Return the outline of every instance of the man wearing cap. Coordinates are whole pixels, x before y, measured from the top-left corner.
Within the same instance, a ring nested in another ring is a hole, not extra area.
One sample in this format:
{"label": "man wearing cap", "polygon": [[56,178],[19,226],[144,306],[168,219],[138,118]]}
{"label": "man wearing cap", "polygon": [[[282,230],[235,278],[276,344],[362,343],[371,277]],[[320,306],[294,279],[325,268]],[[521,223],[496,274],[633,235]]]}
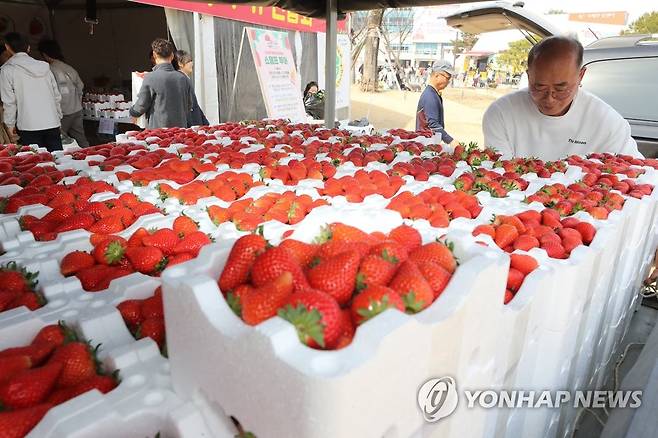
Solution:
{"label": "man wearing cap", "polygon": [[528,87],[501,97],[490,105],[483,117],[483,127],[485,146],[496,148],[506,159],[515,156],[526,157],[533,156],[543,160],[555,160],[575,154],[581,155],[598,152],[624,154],[641,157],[627,121],[609,105],[594,95],[579,88],[586,69],[582,66],[583,47],[576,39],[559,36],[544,39],[530,50],[528,57]]}
{"label": "man wearing cap", "polygon": [[440,91],[447,87],[454,72],[451,64],[443,59],[435,62],[429,70],[428,85],[421,95],[418,103],[416,119],[416,130],[430,129],[435,133],[440,135],[443,142],[455,146],[458,142],[445,131],[443,100],[441,96]]}

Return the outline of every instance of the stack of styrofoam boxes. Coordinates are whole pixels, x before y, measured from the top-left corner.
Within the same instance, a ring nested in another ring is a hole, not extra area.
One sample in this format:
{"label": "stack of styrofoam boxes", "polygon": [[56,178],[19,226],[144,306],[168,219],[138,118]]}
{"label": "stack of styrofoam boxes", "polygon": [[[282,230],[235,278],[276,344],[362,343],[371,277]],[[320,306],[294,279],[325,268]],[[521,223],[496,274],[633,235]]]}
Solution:
{"label": "stack of styrofoam boxes", "polygon": [[[234,241],[230,240],[205,247],[197,260],[170,268],[163,276],[168,343],[175,389],[180,394],[217,403],[226,415],[233,415],[259,437],[299,436],[310,437],[378,437],[409,436],[421,433],[426,436],[464,436],[467,425],[471,437],[484,432],[487,413],[481,411],[475,421],[474,413],[463,406],[438,427],[426,427],[416,407],[416,390],[428,378],[450,375],[468,387],[489,384],[494,375],[494,353],[501,342],[499,324],[509,259],[479,246],[463,232],[458,232],[447,236],[457,244],[456,253],[462,263],[448,287],[432,306],[414,317],[390,310],[360,326],[352,345],[337,351],[316,351],[301,344],[292,326],[279,318],[273,318],[254,328],[247,326],[234,315],[220,296],[217,280]],[[377,224],[372,224],[358,207],[334,209],[322,208],[323,221],[306,221],[292,234],[293,238],[310,242],[324,223],[338,220],[358,226],[367,231],[388,231],[403,222],[397,213],[385,210],[377,212]],[[424,233],[425,242],[438,236]],[[190,361],[189,357],[204,357],[204,361]]]}

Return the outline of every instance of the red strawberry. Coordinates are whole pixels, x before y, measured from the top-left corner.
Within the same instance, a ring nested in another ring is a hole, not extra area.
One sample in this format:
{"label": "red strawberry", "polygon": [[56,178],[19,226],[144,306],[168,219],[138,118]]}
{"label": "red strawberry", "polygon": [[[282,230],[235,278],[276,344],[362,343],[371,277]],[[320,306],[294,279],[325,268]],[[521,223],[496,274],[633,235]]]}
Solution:
{"label": "red strawberry", "polygon": [[125,323],[130,327],[135,327],[139,325],[143,319],[141,312],[141,304],[140,300],[133,300],[124,301],[117,305],[117,309],[118,309]]}
{"label": "red strawberry", "polygon": [[179,242],[179,238],[176,232],[175,233],[172,229],[165,228],[159,229],[152,234],[144,236],[142,239],[142,246],[154,247],[160,249],[164,255],[168,255],[172,254],[174,249]]}
{"label": "red strawberry", "polygon": [[393,229],[388,235],[389,239],[396,241],[405,247],[408,253],[418,248],[422,245],[422,237],[418,231],[414,228],[408,225],[403,224]]}
{"label": "red strawberry", "polygon": [[390,260],[375,254],[370,254],[363,259],[360,264],[356,279],[356,290],[359,291],[368,287],[380,285],[385,286],[391,281],[397,269],[397,264]]}
{"label": "red strawberry", "polygon": [[165,325],[163,317],[151,317],[143,320],[137,332],[137,338],[140,339],[148,337],[158,344],[159,348],[163,347],[165,343]]}
{"label": "red strawberry", "polygon": [[278,311],[278,316],[290,322],[296,329],[301,342],[313,348],[332,349],[340,338],[342,327],[342,321],[341,310],[334,298],[323,292],[310,290],[296,293],[289,296],[285,306]]}
{"label": "red strawberry", "polygon": [[369,235],[355,227],[348,225],[340,223],[332,223],[328,227],[329,238],[332,240],[346,242],[369,242]]}
{"label": "red strawberry", "polygon": [[79,280],[84,290],[89,291],[93,291],[102,290],[97,288],[106,277],[113,271],[112,267],[104,265],[96,265],[89,268],[83,269],[76,273],[76,276]]}
{"label": "red strawberry", "polygon": [[57,324],[47,325],[40,330],[30,344],[34,345],[46,342],[53,342],[57,347],[68,341],[75,341],[77,337],[74,331],[67,327],[63,321],[61,321]]}
{"label": "red strawberry", "polygon": [[90,254],[83,251],[75,251],[68,254],[62,259],[60,267],[61,273],[65,276],[73,275],[80,271],[80,270],[94,266],[96,262],[94,257]]}
{"label": "red strawberry", "polygon": [[0,430],[3,438],[21,438],[27,435],[41,420],[45,415],[53,406],[51,403],[43,403],[32,407],[13,411],[0,412]]}
{"label": "red strawberry", "polygon": [[167,260],[161,250],[155,247],[128,247],[126,251],[126,256],[133,266],[137,271],[146,274],[152,274],[160,272],[166,267]]}
{"label": "red strawberry", "polygon": [[496,228],[496,234],[495,241],[496,245],[502,248],[512,245],[519,235],[517,228],[515,226],[508,224],[502,224]]}
{"label": "red strawberry", "polygon": [[526,276],[536,269],[538,265],[537,261],[531,256],[523,254],[510,254],[510,266],[515,269],[521,272],[525,276]]}
{"label": "red strawberry", "polygon": [[514,297],[514,293],[512,291],[508,290],[505,291],[504,300],[504,304],[508,304]]}
{"label": "red strawberry", "polygon": [[38,368],[25,370],[17,374],[7,381],[0,385],[0,401],[4,407],[14,409],[26,408],[34,406],[44,401],[51,391],[56,383],[63,369],[62,363],[50,363],[46,365]]}
{"label": "red strawberry", "polygon": [[193,220],[187,216],[180,216],[175,219],[173,226],[173,230],[178,236],[183,237],[198,231],[199,229],[198,224]]}
{"label": "red strawberry", "polygon": [[3,290],[13,292],[20,292],[34,290],[37,282],[36,280],[38,273],[32,273],[21,267],[19,265],[12,261],[0,267],[0,284]]}
{"label": "red strawberry", "polygon": [[579,222],[574,228],[580,233],[582,240],[585,245],[589,245],[592,241],[596,234],[596,229],[592,224],[585,222]]}
{"label": "red strawberry", "polygon": [[359,267],[360,256],[354,251],[349,251],[323,261],[309,269],[307,273],[308,282],[310,286],[331,295],[341,305],[345,304],[351,297],[355,287],[356,278]]}
{"label": "red strawberry", "polygon": [[263,254],[257,257],[251,269],[251,281],[255,287],[260,287],[266,285],[279,277],[284,272],[290,272],[293,278],[293,282],[295,291],[299,291],[308,288],[309,284],[299,264],[292,256],[290,252],[280,247],[268,248]]}
{"label": "red strawberry", "polygon": [[45,300],[42,295],[34,292],[27,292],[18,295],[11,301],[7,307],[7,309],[11,309],[19,307],[24,306],[33,311],[41,307],[45,304]]}
{"label": "red strawberry", "polygon": [[409,259],[417,263],[428,261],[436,263],[452,274],[456,268],[456,261],[451,249],[447,246],[439,242],[431,242],[420,247],[413,251],[409,255]]}
{"label": "red strawberry", "polygon": [[495,240],[496,230],[493,225],[489,224],[481,224],[483,225],[479,225],[472,231],[472,235],[475,236],[482,234],[485,234],[491,236],[493,240],[494,238]]}
{"label": "red strawberry", "polygon": [[248,293],[254,290],[254,287],[248,284],[243,284],[236,287],[231,291],[226,294],[226,301],[228,305],[231,309],[238,317],[242,317],[242,298]]}
{"label": "red strawberry", "polygon": [[61,346],[56,349],[49,361],[48,365],[54,364],[63,365],[62,371],[57,382],[57,388],[74,386],[96,374],[96,365],[94,357],[88,345],[82,342],[73,342]]}
{"label": "red strawberry", "polygon": [[383,286],[371,286],[358,293],[352,302],[351,307],[352,320],[357,324],[361,324],[375,316],[390,308],[395,308],[402,312],[405,312],[405,305],[399,294],[393,289]]}
{"label": "red strawberry", "polygon": [[392,240],[387,240],[383,242],[378,243],[371,247],[369,254],[374,254],[379,256],[395,264],[405,261],[408,257],[408,253],[405,246],[396,241]]}
{"label": "red strawberry", "polygon": [[395,276],[389,285],[389,287],[397,292],[403,299],[407,312],[412,313],[417,313],[430,305],[434,299],[434,295],[430,285],[424,278],[416,264],[413,261],[409,260],[402,263]]}
{"label": "red strawberry", "polygon": [[562,227],[560,214],[556,211],[551,209],[545,209],[541,212],[542,220],[541,224],[553,228],[560,228]]}
{"label": "red strawberry", "polygon": [[173,252],[174,254],[187,253],[194,255],[194,257],[198,256],[200,249],[207,244],[211,243],[211,241],[207,234],[200,231],[195,231],[185,235],[174,248]]}
{"label": "red strawberry", "polygon": [[257,288],[249,291],[242,297],[242,317],[245,322],[250,325],[256,325],[276,315],[277,310],[284,305],[286,301],[293,291],[293,277],[291,273],[287,271],[281,273],[278,277],[271,281],[266,282],[263,286]]}
{"label": "red strawberry", "polygon": [[28,356],[33,366],[38,366],[52,353],[56,346],[55,342],[47,341],[21,347],[14,347],[0,351],[0,358],[5,358],[15,356]]}
{"label": "red strawberry", "polygon": [[236,287],[247,282],[249,278],[250,270],[256,259],[265,250],[267,243],[261,234],[249,234],[238,239],[233,246],[223,270],[218,283],[221,291],[225,293],[232,290]]}
{"label": "red strawberry", "polygon": [[102,375],[95,375],[90,378],[82,382],[75,386],[66,388],[62,388],[55,391],[48,397],[47,402],[54,405],[58,405],[87,392],[96,389],[104,395],[114,389],[117,385],[116,379],[112,376]]}
{"label": "red strawberry", "polygon": [[119,263],[124,256],[127,245],[127,242],[122,238],[118,236],[111,236],[103,240],[93,249],[93,256],[97,263],[105,265],[115,265]]}
{"label": "red strawberry", "polygon": [[78,212],[69,218],[63,221],[55,228],[54,232],[57,233],[79,229],[87,229],[91,227],[95,222],[95,218],[89,213],[83,212]]}
{"label": "red strawberry", "polygon": [[155,294],[148,298],[141,301],[140,313],[143,318],[164,318],[163,301],[161,294]]}
{"label": "red strawberry", "polygon": [[565,249],[561,243],[552,241],[549,241],[542,243],[541,249],[544,249],[549,257],[559,259],[566,259],[568,256]]}
{"label": "red strawberry", "polygon": [[510,268],[508,273],[507,284],[507,289],[515,292],[519,290],[522,284],[525,277],[522,272],[514,268]]}
{"label": "red strawberry", "polygon": [[191,260],[195,258],[193,254],[187,253],[179,253],[181,254],[176,254],[172,256],[168,257],[167,267],[175,266],[176,265]]}
{"label": "red strawberry", "polygon": [[125,226],[120,217],[112,215],[113,216],[107,216],[102,218],[89,227],[88,230],[93,233],[104,234],[111,234],[120,232],[124,230]]}
{"label": "red strawberry", "polygon": [[15,375],[24,370],[31,368],[32,362],[29,356],[25,355],[15,355],[17,356],[12,356],[0,358],[0,384],[10,379]]}
{"label": "red strawberry", "polygon": [[318,251],[319,245],[306,243],[293,239],[286,239],[281,242],[279,246],[288,250],[303,268],[309,265]]}
{"label": "red strawberry", "polygon": [[539,247],[540,243],[537,238],[526,234],[519,236],[514,242],[513,246],[514,250],[528,251],[533,248]]}
{"label": "red strawberry", "polygon": [[432,290],[435,300],[442,293],[447,286],[452,276],[453,275],[444,268],[436,263],[429,261],[424,261],[417,263],[418,268],[423,276],[430,286]]}
{"label": "red strawberry", "polygon": [[562,239],[562,244],[564,248],[568,255],[569,254],[576,248],[583,245],[580,235],[578,238],[568,237]]}
{"label": "red strawberry", "polygon": [[142,246],[142,239],[150,234],[147,229],[141,227],[135,231],[129,239],[127,245],[130,247],[135,247]]}
{"label": "red strawberry", "polygon": [[358,253],[361,259],[369,253],[370,245],[365,242],[347,242],[330,240],[320,245],[316,254],[314,260],[324,261],[325,260],[347,251],[354,251]]}

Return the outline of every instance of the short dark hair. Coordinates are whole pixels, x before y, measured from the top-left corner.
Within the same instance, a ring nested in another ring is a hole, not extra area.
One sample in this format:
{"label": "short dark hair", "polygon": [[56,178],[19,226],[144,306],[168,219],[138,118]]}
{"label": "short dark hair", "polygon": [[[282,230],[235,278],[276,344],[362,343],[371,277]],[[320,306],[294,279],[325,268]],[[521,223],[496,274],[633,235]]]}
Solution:
{"label": "short dark hair", "polygon": [[169,41],[161,38],[157,38],[152,42],[151,47],[154,55],[160,58],[167,58],[171,56],[174,52],[174,45]]}
{"label": "short dark hair", "polygon": [[63,61],[64,59],[61,49],[57,41],[48,39],[49,40],[42,40],[38,45],[38,49],[41,53],[46,55],[51,58]]}
{"label": "short dark hair", "polygon": [[4,37],[5,43],[9,46],[14,53],[24,52],[28,52],[29,44],[27,38],[23,35],[19,33],[15,32],[9,32]]}
{"label": "short dark hair", "polygon": [[187,51],[183,50],[177,50],[175,53],[175,58],[179,67],[179,68],[193,60],[191,56]]}
{"label": "short dark hair", "polygon": [[552,36],[543,39],[537,44],[532,47],[528,54],[527,65],[529,69],[536,58],[539,58],[544,52],[553,53],[560,49],[566,49],[570,51],[574,54],[578,67],[582,67],[584,49],[581,43],[577,40],[573,38],[564,36]]}

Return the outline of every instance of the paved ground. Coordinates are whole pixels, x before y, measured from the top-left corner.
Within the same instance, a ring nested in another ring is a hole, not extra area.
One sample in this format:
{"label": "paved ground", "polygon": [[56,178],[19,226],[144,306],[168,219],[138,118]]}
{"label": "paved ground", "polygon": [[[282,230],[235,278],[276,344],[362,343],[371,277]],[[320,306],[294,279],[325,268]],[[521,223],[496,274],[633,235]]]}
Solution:
{"label": "paved ground", "polygon": [[[462,88],[449,88],[443,91],[447,131],[454,137],[460,141],[466,142],[475,141],[482,146],[483,140],[481,125],[482,116],[488,106],[498,97],[512,90],[509,89],[484,89]],[[415,129],[415,118],[417,103],[420,96],[419,92],[399,91],[384,91],[376,93],[362,93],[356,85],[352,87],[352,119],[367,117],[377,129],[401,128],[410,129]]]}

